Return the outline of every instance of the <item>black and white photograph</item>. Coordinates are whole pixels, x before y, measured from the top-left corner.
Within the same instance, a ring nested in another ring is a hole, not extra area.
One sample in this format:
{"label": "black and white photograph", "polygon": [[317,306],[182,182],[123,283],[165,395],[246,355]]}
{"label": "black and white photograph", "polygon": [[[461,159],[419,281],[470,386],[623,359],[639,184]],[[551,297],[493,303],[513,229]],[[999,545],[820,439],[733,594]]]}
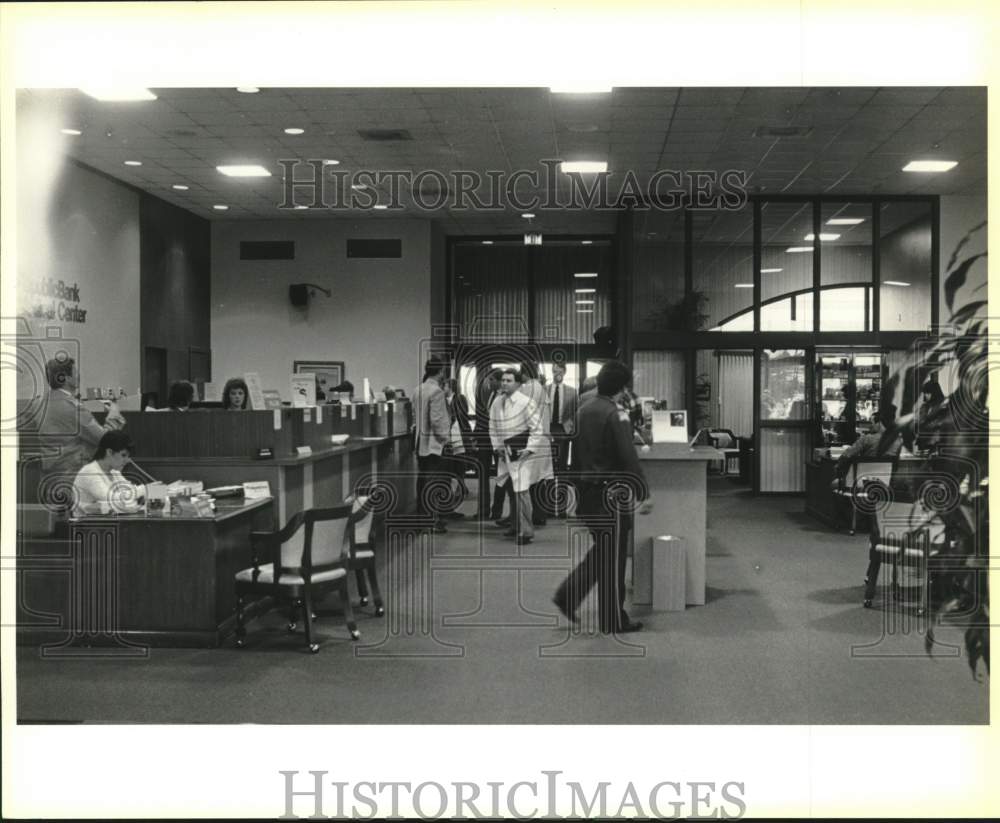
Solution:
{"label": "black and white photograph", "polygon": [[[245,800],[213,798],[197,779],[171,801],[187,815],[447,817],[724,817],[886,813],[906,792],[879,776],[884,758],[920,759],[907,817],[959,807],[980,818],[996,811],[981,764],[948,763],[936,783],[926,763],[990,732],[989,417],[987,73],[979,64],[900,76],[874,67],[867,82],[817,69],[796,41],[793,72],[677,69],[610,70],[633,49],[618,43],[603,70],[483,75],[424,67],[404,45],[448,51],[454,42],[398,39],[388,68],[284,72],[273,54],[255,71],[253,56],[280,8],[221,8],[218,20],[186,4],[151,3],[146,11],[121,3],[120,43],[102,71],[42,70],[27,48],[46,31],[64,45],[69,20],[97,32],[79,12],[52,6],[47,19],[17,3],[7,19],[22,38],[4,88],[3,354],[5,765],[27,752],[3,792],[17,816],[69,817],[68,799],[25,797],[30,768],[69,727],[152,750],[177,732],[219,735],[173,749],[172,768],[204,770],[210,751],[251,788]],[[211,41],[232,16],[239,71],[196,50],[186,78],[168,72],[163,42],[130,70],[160,17],[170,33]],[[303,10],[349,39],[404,22],[376,8],[442,4],[315,4]],[[789,795],[761,777],[767,742],[784,736]],[[143,815],[136,787],[99,801],[100,816]],[[822,750],[870,800],[838,796],[814,745]],[[709,778],[673,751],[665,774],[655,758],[676,732]],[[585,770],[598,745],[644,767]],[[611,34],[643,29],[640,7],[626,7]],[[523,43],[503,43],[505,61],[543,45],[525,28]],[[612,9],[593,7],[579,29],[591,37]],[[258,743],[274,751],[255,772],[240,771]],[[450,3],[482,24],[480,45],[491,43],[489,14]],[[336,763],[358,744],[368,770]],[[734,760],[711,761],[731,729]],[[921,797],[961,785],[953,805]],[[503,750],[509,758],[493,778],[485,759]],[[822,52],[856,58],[848,38]],[[384,788],[404,775],[425,792]],[[559,30],[557,19],[537,11],[541,32]],[[467,743],[506,740],[490,755]],[[61,61],[93,52],[77,43]],[[804,786],[824,784],[806,807]],[[298,752],[294,733],[317,738]],[[653,16],[667,32],[669,5]]]}

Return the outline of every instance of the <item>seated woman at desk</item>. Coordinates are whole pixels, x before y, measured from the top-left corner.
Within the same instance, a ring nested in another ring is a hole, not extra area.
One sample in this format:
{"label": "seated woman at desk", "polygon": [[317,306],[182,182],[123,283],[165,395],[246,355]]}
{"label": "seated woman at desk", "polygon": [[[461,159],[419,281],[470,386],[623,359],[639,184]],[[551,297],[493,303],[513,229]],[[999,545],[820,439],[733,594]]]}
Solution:
{"label": "seated woman at desk", "polygon": [[177,381],[171,384],[168,394],[168,408],[172,411],[188,411],[195,395],[195,388],[193,384],[187,381]]}
{"label": "seated woman at desk", "polygon": [[130,462],[133,445],[128,434],[120,430],[113,430],[103,435],[98,445],[93,461],[83,466],[77,474],[73,484],[74,494],[73,516],[78,517],[90,514],[105,514],[112,512],[121,514],[134,513],[140,509],[139,501],[145,494],[145,487],[134,485],[122,475],[121,471]]}
{"label": "seated woman at desk", "polygon": [[228,410],[246,410],[249,397],[249,392],[246,382],[241,378],[234,378],[227,381],[223,389],[222,398],[223,409]]}

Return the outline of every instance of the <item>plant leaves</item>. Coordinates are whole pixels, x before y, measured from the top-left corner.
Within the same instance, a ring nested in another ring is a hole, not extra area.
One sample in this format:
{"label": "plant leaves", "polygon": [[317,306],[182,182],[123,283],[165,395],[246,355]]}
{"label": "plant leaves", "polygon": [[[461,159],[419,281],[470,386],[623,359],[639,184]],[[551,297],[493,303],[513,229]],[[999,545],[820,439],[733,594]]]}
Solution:
{"label": "plant leaves", "polygon": [[978,312],[980,308],[986,307],[989,303],[985,300],[979,300],[966,304],[953,314],[949,321],[957,325],[964,323],[971,318]]}
{"label": "plant leaves", "polygon": [[953,267],[961,250],[969,241],[973,234],[986,227],[988,221],[984,220],[979,224],[975,226],[966,233],[956,246],[952,254],[946,267],[949,272]]}
{"label": "plant leaves", "polygon": [[946,303],[950,312],[952,309],[955,294],[958,290],[965,283],[969,269],[980,258],[986,257],[987,253],[982,252],[964,260],[959,266],[948,274],[944,287]]}

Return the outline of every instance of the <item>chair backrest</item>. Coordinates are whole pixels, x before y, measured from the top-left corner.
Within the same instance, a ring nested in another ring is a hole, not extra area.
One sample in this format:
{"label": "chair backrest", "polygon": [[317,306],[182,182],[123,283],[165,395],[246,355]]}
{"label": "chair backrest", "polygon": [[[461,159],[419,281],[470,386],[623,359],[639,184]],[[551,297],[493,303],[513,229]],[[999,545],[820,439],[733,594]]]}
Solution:
{"label": "chair backrest", "polygon": [[306,528],[306,550],[300,564],[304,569],[326,567],[341,561],[349,551],[349,529],[357,518],[350,505],[320,509],[311,509],[304,512]]}
{"label": "chair backrest", "polygon": [[875,509],[876,526],[880,543],[904,546],[908,548],[927,547],[944,539],[945,525],[941,518],[933,511],[925,507],[921,501],[903,501],[891,500]]}
{"label": "chair backrest", "polygon": [[890,485],[894,467],[894,462],[889,460],[880,460],[874,461],[862,460],[852,464],[852,485],[861,482],[866,479],[878,481],[888,487]]}
{"label": "chair backrest", "polygon": [[352,503],[352,513],[359,516],[354,525],[355,544],[359,546],[369,544],[373,518],[373,513],[372,509],[367,507],[369,497],[365,495],[359,495],[344,501]]}
{"label": "chair backrest", "polygon": [[296,514],[289,522],[287,527],[292,527],[293,531],[280,546],[280,562],[282,567],[288,567],[297,568],[302,566],[305,547],[305,538],[304,519],[301,514]]}

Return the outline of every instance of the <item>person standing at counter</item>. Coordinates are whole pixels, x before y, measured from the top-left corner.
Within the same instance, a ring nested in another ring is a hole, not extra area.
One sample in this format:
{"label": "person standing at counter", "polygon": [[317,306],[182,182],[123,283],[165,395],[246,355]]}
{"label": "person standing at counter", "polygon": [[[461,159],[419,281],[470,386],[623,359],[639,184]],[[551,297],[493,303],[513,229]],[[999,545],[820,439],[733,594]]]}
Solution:
{"label": "person standing at counter", "polygon": [[249,399],[249,391],[246,382],[241,378],[234,378],[226,381],[222,395],[223,410],[246,410]]}
{"label": "person standing at counter", "polygon": [[[63,477],[67,488],[106,433],[124,427],[125,420],[113,405],[103,425],[97,422],[91,413],[85,409],[77,398],[79,383],[79,373],[73,358],[56,358],[47,362],[46,369],[49,390],[39,431],[42,448],[41,468],[45,478]],[[48,489],[53,494],[59,496],[58,490]],[[44,487],[50,485],[43,480]]]}
{"label": "person standing at counter", "polygon": [[[628,530],[627,517],[616,510],[608,496],[615,484],[623,482],[631,486],[636,499],[642,499],[646,488],[644,476],[633,443],[632,428],[628,414],[617,404],[631,379],[631,371],[623,362],[611,361],[603,365],[597,377],[597,396],[579,407],[573,468],[580,473],[578,511],[594,540],[594,544],[584,558],[558,588],[553,600],[560,612],[573,622],[577,622],[576,610],[594,584],[598,584],[599,626],[602,633],[627,633],[641,630],[642,623],[630,620],[624,609],[625,582]],[[639,512],[646,515],[652,508],[652,501],[647,496]]]}
{"label": "person standing at counter", "polygon": [[130,462],[133,445],[131,439],[124,431],[114,430],[105,433],[100,440],[93,460],[81,468],[75,477],[73,485],[74,497],[73,516],[78,517],[90,514],[107,514],[111,512],[120,514],[135,513],[139,508],[138,501],[145,495],[145,487],[134,485],[122,475],[122,469]]}
{"label": "person standing at counter", "polygon": [[427,486],[431,474],[443,472],[442,453],[450,435],[450,420],[441,383],[445,376],[446,364],[432,356],[426,363],[422,383],[415,389],[413,402],[418,471],[417,486],[417,509],[420,514],[434,516],[434,533],[443,533],[447,531],[439,512],[432,512],[430,502],[427,498]]}
{"label": "person standing at counter", "polygon": [[[442,386],[450,421],[450,435],[449,442],[451,455],[471,454],[473,450],[472,441],[472,434],[469,418],[468,400],[459,392],[458,381],[452,377],[444,380]],[[462,497],[466,497],[470,494],[464,478],[465,471],[464,464],[461,460],[449,460],[450,468],[454,473]],[[456,443],[455,432],[457,426],[459,438]]]}

